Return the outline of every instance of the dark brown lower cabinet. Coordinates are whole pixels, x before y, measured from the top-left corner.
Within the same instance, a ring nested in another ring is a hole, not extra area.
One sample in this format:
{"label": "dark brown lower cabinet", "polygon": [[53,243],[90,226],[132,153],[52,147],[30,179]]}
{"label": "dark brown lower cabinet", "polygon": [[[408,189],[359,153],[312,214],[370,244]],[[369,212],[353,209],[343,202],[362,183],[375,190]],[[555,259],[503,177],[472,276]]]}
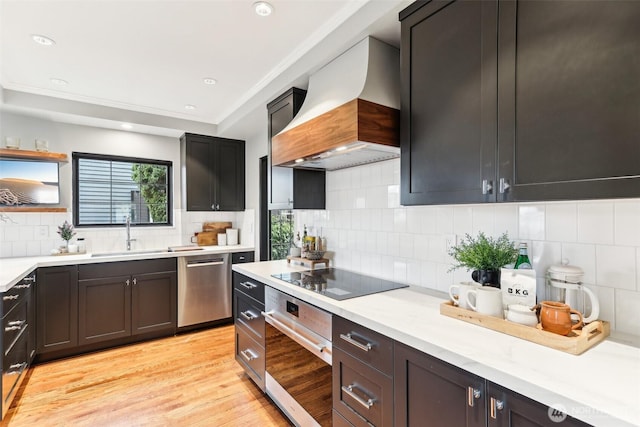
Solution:
{"label": "dark brown lower cabinet", "polygon": [[37,353],[40,361],[44,361],[151,338],[175,334],[177,323],[177,275],[175,258],[159,259],[40,268],[38,272],[37,303]]}
{"label": "dark brown lower cabinet", "polygon": [[394,351],[395,365],[394,373],[395,389],[395,426],[432,426],[481,427],[486,425],[485,382],[484,378],[479,377],[405,345],[395,343]]}
{"label": "dark brown lower cabinet", "polygon": [[131,307],[130,276],[116,276],[116,277],[96,279],[81,280],[78,285],[79,297],[79,345],[82,345],[129,336],[131,332]]}
{"label": "dark brown lower cabinet", "polygon": [[78,270],[77,265],[69,266],[39,268],[37,272],[38,284],[36,288],[37,324],[36,322],[37,350],[38,354],[78,347]]}
{"label": "dark brown lower cabinet", "polygon": [[488,427],[538,427],[554,426],[569,427],[587,427],[589,425],[566,415],[538,402],[491,382],[487,381]]}
{"label": "dark brown lower cabinet", "polygon": [[233,307],[235,330],[235,358],[243,368],[248,377],[252,379],[261,390],[265,392],[265,320],[261,314],[265,309],[264,301],[265,299],[264,284],[233,271]]}
{"label": "dark brown lower cabinet", "polygon": [[132,335],[138,335],[146,333],[162,331],[174,332],[177,324],[177,276],[175,271],[166,271],[168,272],[146,273],[138,274],[132,277],[131,320],[131,329]]}
{"label": "dark brown lower cabinet", "polygon": [[394,375],[395,387],[395,426],[424,426],[447,427],[451,426],[524,427],[549,427],[554,426],[577,427],[587,427],[587,424],[558,412],[545,405],[412,348],[396,342],[394,347],[395,367]]}

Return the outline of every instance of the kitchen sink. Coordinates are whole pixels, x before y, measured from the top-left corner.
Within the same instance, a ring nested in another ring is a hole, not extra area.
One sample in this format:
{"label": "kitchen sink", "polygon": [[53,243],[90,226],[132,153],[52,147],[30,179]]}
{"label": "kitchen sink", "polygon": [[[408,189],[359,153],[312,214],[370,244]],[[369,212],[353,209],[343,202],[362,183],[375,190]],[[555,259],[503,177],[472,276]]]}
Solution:
{"label": "kitchen sink", "polygon": [[173,247],[158,249],[143,250],[133,251],[109,252],[99,253],[95,253],[91,254],[91,257],[97,257],[120,256],[131,255],[150,254],[154,254],[174,252],[186,252],[202,250],[202,247],[194,246],[175,246]]}
{"label": "kitchen sink", "polygon": [[170,251],[167,249],[154,249],[152,250],[128,251],[116,252],[94,253],[91,254],[91,257],[100,257],[117,256],[132,255],[147,254],[166,253]]}

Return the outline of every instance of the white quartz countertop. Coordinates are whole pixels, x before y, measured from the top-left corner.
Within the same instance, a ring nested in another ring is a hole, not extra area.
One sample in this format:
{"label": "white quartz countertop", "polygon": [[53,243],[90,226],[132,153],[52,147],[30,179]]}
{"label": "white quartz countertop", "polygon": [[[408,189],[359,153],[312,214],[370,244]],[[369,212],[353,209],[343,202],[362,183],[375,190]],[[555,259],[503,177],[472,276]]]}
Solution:
{"label": "white quartz countertop", "polygon": [[573,355],[441,315],[438,309],[443,300],[423,288],[411,287],[340,301],[335,300],[274,278],[270,275],[291,271],[309,270],[298,265],[289,265],[284,260],[233,265],[234,270],[323,309],[367,327],[394,339],[549,406],[562,405],[571,416],[596,426],[618,427],[625,426],[640,426],[640,349],[608,339],[580,355]]}
{"label": "white quartz countertop", "polygon": [[241,252],[254,250],[254,246],[234,245],[232,246],[200,246],[198,250],[167,252],[166,249],[119,252],[111,254],[101,254],[97,257],[92,253],[13,258],[0,258],[0,292],[5,292],[33,270],[39,267],[62,266],[67,265],[111,262],[178,257],[212,254]]}

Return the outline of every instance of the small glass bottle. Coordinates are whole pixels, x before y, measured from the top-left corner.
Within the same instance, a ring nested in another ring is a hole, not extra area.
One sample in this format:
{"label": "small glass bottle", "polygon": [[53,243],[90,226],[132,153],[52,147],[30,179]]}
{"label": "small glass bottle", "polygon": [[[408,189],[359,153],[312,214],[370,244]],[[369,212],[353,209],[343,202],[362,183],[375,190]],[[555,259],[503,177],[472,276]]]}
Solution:
{"label": "small glass bottle", "polygon": [[519,254],[514,266],[515,269],[533,269],[529,259],[527,252],[527,243],[520,243]]}
{"label": "small glass bottle", "polygon": [[78,252],[81,253],[85,253],[86,251],[86,245],[85,240],[86,239],[78,237],[77,240]]}

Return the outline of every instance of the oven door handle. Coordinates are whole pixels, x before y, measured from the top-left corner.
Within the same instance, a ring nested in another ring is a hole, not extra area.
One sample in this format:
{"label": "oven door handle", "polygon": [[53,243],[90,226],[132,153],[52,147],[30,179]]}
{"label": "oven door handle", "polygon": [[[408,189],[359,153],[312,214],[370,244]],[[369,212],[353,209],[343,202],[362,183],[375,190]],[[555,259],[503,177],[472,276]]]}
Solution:
{"label": "oven door handle", "polygon": [[310,347],[321,353],[326,350],[326,346],[314,342],[303,336],[282,322],[278,320],[273,316],[273,312],[272,311],[268,312],[260,312],[266,321],[292,339],[301,345],[305,347]]}

